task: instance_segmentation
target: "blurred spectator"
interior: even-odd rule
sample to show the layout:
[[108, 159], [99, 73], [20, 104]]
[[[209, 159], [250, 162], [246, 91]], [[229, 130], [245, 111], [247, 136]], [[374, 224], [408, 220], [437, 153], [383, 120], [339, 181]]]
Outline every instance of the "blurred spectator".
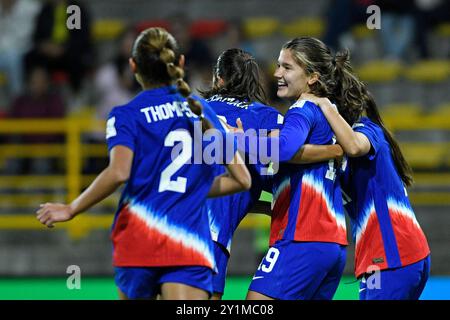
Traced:
[[[48, 72], [45, 68], [39, 67], [35, 67], [29, 75], [27, 90], [25, 93], [16, 98], [11, 108], [10, 116], [13, 118], [62, 118], [65, 114], [65, 109], [63, 101], [59, 94], [52, 91], [50, 77]], [[26, 141], [36, 141], [43, 142], [42, 137], [37, 136], [35, 137], [31, 137]], [[49, 142], [51, 140], [45, 140]]]
[[249, 53], [259, 61], [262, 57], [263, 53], [256, 52], [256, 51], [252, 43], [248, 38], [245, 32], [243, 24], [241, 20], [235, 20], [229, 22], [227, 31], [225, 37], [226, 48], [221, 51], [231, 48], [239, 48]]
[[376, 3], [381, 9], [381, 28], [380, 32], [385, 56], [385, 59], [397, 61], [404, 59], [408, 48], [412, 45], [414, 37], [414, 16], [413, 14], [415, 10], [413, 1], [407, 5], [399, 0], [377, 0]]
[[432, 28], [444, 22], [449, 23], [450, 21], [450, 0], [415, 0], [416, 12], [415, 10], [416, 30], [416, 41], [419, 51], [420, 58], [426, 59], [430, 57], [428, 45], [428, 35]]
[[185, 14], [181, 13], [178, 13], [169, 18], [171, 27], [170, 29], [172, 34], [177, 40], [182, 52], [184, 53], [186, 60], [185, 68], [186, 74], [186, 78], [192, 89], [195, 93], [198, 93], [197, 89], [206, 89], [209, 85], [211, 78], [211, 71], [215, 60], [211, 51], [207, 43], [200, 39], [193, 38], [190, 31], [191, 22]]
[[[64, 103], [60, 95], [51, 90], [51, 86], [50, 77], [46, 69], [41, 67], [36, 67], [31, 72], [29, 76], [27, 90], [25, 93], [16, 98], [11, 108], [10, 118], [63, 118], [65, 114], [65, 108]], [[14, 160], [8, 165], [9, 169], [9, 173], [13, 174], [30, 172], [35, 173], [50, 173], [52, 169], [52, 162], [48, 159], [36, 158], [34, 159], [26, 159]], [[34, 134], [22, 136], [15, 135], [12, 142], [17, 143], [53, 143], [62, 141], [62, 137], [57, 135], [41, 134]]]
[[[29, 70], [38, 65], [43, 66], [52, 72], [57, 71], [62, 71], [68, 75], [71, 87], [76, 93], [80, 89], [84, 75], [87, 70], [92, 64], [92, 51], [90, 33], [90, 18], [88, 10], [77, 1], [57, 0], [47, 0], [44, 5], [37, 18], [36, 24], [33, 37], [33, 47], [26, 57], [26, 68]], [[66, 11], [69, 5], [76, 5], [80, 7], [81, 15], [81, 29], [68, 30], [66, 23], [69, 16]]]
[[113, 107], [123, 104], [130, 100], [136, 93], [140, 89], [129, 66], [129, 59], [131, 56], [132, 47], [137, 35], [134, 29], [128, 28], [122, 35], [119, 40], [117, 45], [118, 51], [114, 58], [108, 63], [100, 67], [96, 74], [94, 83], [97, 99], [97, 104], [96, 113], [98, 118], [102, 119], [106, 119], [109, 113]]
[[366, 23], [368, 16], [366, 12], [368, 6], [374, 4], [374, 0], [335, 0], [330, 2], [327, 13], [327, 20], [326, 29], [324, 37], [324, 42], [332, 49], [336, 51], [342, 48], [347, 48], [352, 49], [351, 27], [361, 23]]
[[[129, 66], [129, 60], [134, 42], [137, 36], [137, 33], [134, 28], [127, 28], [118, 39], [116, 46], [117, 51], [111, 60], [100, 67], [96, 73], [94, 81], [95, 101], [96, 108], [95, 115], [98, 119], [106, 120], [112, 108], [125, 103], [132, 99], [134, 95], [138, 92], [140, 88]], [[102, 170], [107, 164], [107, 158], [88, 157], [82, 171], [86, 174], [96, 174]], [[104, 143], [105, 139], [104, 133], [100, 132], [88, 133], [86, 143]]]
[[4, 72], [7, 78], [8, 90], [8, 96], [11, 97], [20, 93], [23, 89], [23, 59], [24, 55], [30, 48], [29, 46], [34, 25], [34, 19], [39, 10], [40, 4], [33, 0], [0, 0], [0, 71]]

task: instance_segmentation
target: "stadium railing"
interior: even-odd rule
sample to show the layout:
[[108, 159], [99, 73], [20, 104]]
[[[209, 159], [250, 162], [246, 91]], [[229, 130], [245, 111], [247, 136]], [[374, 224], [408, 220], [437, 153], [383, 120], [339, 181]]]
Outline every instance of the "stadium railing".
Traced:
[[[0, 204], [3, 209], [0, 214], [0, 229], [15, 230], [34, 230], [43, 229], [34, 216], [34, 212], [40, 203], [50, 201], [71, 201], [96, 177], [92, 174], [88, 175], [83, 174], [83, 161], [89, 157], [107, 157], [107, 152], [105, 143], [83, 144], [82, 134], [104, 132], [105, 122], [86, 117], [77, 116], [58, 120], [46, 119], [0, 119], [0, 136], [31, 134], [64, 134], [65, 144], [43, 144], [29, 145], [3, 143], [0, 147], [0, 170], [7, 158], [34, 157], [57, 157], [66, 163], [64, 174], [38, 175], [10, 175], [6, 173], [0, 176]], [[400, 144], [414, 168], [424, 168], [425, 172], [415, 173], [416, 184], [421, 187], [412, 189], [410, 196], [413, 205], [435, 206], [433, 205], [450, 206], [450, 142], [427, 143], [414, 141]], [[108, 208], [106, 214], [95, 213], [91, 211], [60, 227], [66, 229], [72, 238], [81, 238], [94, 229], [108, 229], [112, 222], [114, 208], [118, 201], [118, 192], [101, 203]], [[450, 131], [450, 122], [439, 112], [432, 114], [400, 117], [394, 113], [385, 115], [385, 122], [390, 129], [395, 132], [404, 130], [408, 131], [437, 130]], [[249, 228], [268, 227], [271, 218], [264, 215], [248, 215], [241, 224], [240, 228]], [[42, 190], [50, 187], [65, 191], [57, 194], [38, 191], [34, 193], [21, 192], [21, 188]], [[262, 204], [271, 200], [271, 194], [264, 194], [261, 198], [262, 202], [255, 210], [259, 212], [266, 210]], [[5, 203], [14, 209], [9, 212]], [[433, 191], [427, 190], [428, 185]]]

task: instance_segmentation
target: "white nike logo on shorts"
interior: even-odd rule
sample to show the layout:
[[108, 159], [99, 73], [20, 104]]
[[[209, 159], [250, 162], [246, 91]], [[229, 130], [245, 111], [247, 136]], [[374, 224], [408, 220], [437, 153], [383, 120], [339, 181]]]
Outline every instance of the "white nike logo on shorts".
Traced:
[[264, 276], [255, 276], [251, 279], [253, 280], [260, 279], [260, 278], [264, 278]]

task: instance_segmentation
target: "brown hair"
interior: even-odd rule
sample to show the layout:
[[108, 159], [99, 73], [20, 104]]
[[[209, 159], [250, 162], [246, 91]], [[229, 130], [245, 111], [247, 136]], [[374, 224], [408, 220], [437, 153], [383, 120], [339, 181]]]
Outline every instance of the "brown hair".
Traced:
[[333, 96], [338, 104], [339, 110], [350, 125], [351, 125], [360, 118], [364, 111], [369, 119], [381, 128], [390, 146], [391, 152], [395, 165], [402, 180], [407, 187], [413, 185], [413, 173], [412, 169], [407, 162], [402, 153], [400, 147], [390, 131], [386, 127], [381, 117], [375, 101], [373, 97], [363, 82], [359, 80], [353, 72], [350, 62], [350, 54], [348, 50], [336, 53], [335, 64], [335, 77], [337, 85], [334, 91]]
[[379, 113], [377, 106], [373, 97], [367, 89], [366, 85], [355, 76], [350, 61], [350, 55], [348, 50], [338, 52], [334, 58], [329, 48], [321, 41], [315, 38], [309, 37], [298, 37], [286, 43], [282, 48], [290, 50], [296, 61], [305, 71], [308, 76], [315, 72], [319, 74], [319, 79], [313, 84], [309, 86], [311, 92], [317, 96], [322, 97], [326, 97], [335, 102], [336, 102], [340, 113], [349, 125], [353, 125], [362, 115], [365, 112], [369, 119], [378, 125], [382, 130], [391, 147], [391, 153], [396, 167], [403, 182], [409, 187], [413, 182], [412, 170], [403, 155], [398, 144], [384, 124]]
[[298, 37], [286, 43], [282, 48], [284, 50], [289, 50], [293, 56], [295, 61], [304, 69], [306, 74], [309, 75], [313, 73], [318, 73], [319, 77], [317, 81], [309, 87], [311, 93], [319, 97], [330, 97], [332, 93], [332, 89], [335, 85], [333, 77], [333, 71], [332, 56], [329, 48], [322, 42], [316, 38], [308, 37]]
[[214, 78], [216, 81], [219, 76], [224, 81], [224, 85], [219, 87], [215, 83], [212, 88], [206, 91], [201, 91], [202, 95], [207, 98], [217, 94], [226, 97], [234, 98], [251, 103], [251, 102], [258, 101], [266, 104], [266, 94], [263, 86], [261, 82], [260, 71], [259, 67], [253, 56], [249, 53], [237, 48], [234, 48], [223, 51], [218, 58], [214, 71]]
[[137, 72], [144, 82], [155, 85], [170, 85], [175, 82], [180, 93], [185, 97], [189, 96], [191, 92], [189, 85], [183, 79], [184, 75], [184, 71], [178, 64], [180, 54], [178, 45], [174, 37], [164, 29], [155, 27], [147, 29], [141, 32], [134, 43], [132, 53], [132, 57], [137, 66]]

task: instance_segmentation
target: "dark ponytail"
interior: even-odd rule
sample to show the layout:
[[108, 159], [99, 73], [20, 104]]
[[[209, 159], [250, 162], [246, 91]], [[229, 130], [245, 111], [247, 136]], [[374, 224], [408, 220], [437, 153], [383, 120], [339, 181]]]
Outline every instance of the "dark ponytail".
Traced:
[[374, 100], [370, 93], [368, 93], [368, 100], [366, 101], [365, 110], [367, 117], [381, 128], [385, 136], [389, 143], [391, 149], [391, 153], [396, 167], [402, 180], [406, 186], [410, 186], [414, 183], [413, 176], [413, 171], [403, 155], [399, 145], [390, 132], [385, 126], [379, 113], [378, 109]]
[[[214, 71], [214, 83], [211, 89], [204, 91], [200, 91], [203, 97], [209, 98], [215, 95], [220, 95], [224, 97], [235, 98], [242, 101], [246, 101], [249, 103], [256, 101], [266, 103], [266, 94], [261, 81], [259, 66], [254, 58], [248, 53], [240, 49], [234, 48], [224, 51], [218, 58]], [[219, 77], [224, 81], [223, 85], [219, 86], [218, 81]]]
[[337, 53], [334, 59], [334, 77], [336, 86], [335, 87], [332, 95], [339, 108], [339, 111], [343, 118], [351, 125], [359, 119], [364, 110], [368, 92], [367, 91], [365, 86], [355, 75], [349, 60], [350, 60], [350, 54], [348, 50], [345, 50]]
[[335, 70], [334, 74], [336, 86], [333, 91], [333, 96], [338, 106], [339, 112], [347, 122], [351, 125], [360, 118], [364, 111], [369, 119], [381, 128], [390, 146], [393, 159], [398, 172], [402, 180], [407, 187], [413, 185], [413, 173], [411, 168], [405, 159], [398, 144], [393, 136], [385, 126], [379, 113], [377, 106], [373, 97], [366, 87], [364, 83], [359, 80], [355, 75], [350, 64], [350, 55], [348, 50], [336, 53], [335, 62]]

